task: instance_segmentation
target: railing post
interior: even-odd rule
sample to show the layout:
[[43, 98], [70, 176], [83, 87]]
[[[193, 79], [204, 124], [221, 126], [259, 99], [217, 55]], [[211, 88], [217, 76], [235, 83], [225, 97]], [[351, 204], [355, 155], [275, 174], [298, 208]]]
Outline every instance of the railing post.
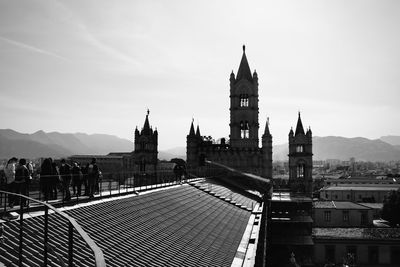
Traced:
[[[64, 206], [64, 190], [65, 190], [63, 186], [63, 184], [61, 184], [62, 192], [62, 206]], [[57, 191], [57, 188], [56, 189]]]
[[100, 183], [99, 189], [100, 193], [99, 191], [100, 198], [102, 195], [102, 182], [103, 184], [102, 180]]
[[20, 215], [19, 228], [20, 226], [19, 233], [19, 266], [23, 266], [22, 265], [23, 256], [22, 258], [23, 249], [23, 205], [22, 200], [23, 202], [23, 198], [24, 197], [20, 196]]
[[44, 262], [43, 266], [46, 267], [47, 265], [48, 256], [47, 253], [48, 234], [48, 208], [49, 207], [45, 206], [44, 227]]
[[4, 214], [6, 214], [7, 199], [7, 194], [4, 193], [3, 196], [4, 194]]
[[120, 194], [121, 178], [122, 177], [119, 177], [118, 182], [118, 194]]
[[68, 257], [69, 267], [73, 267], [73, 226], [71, 222], [68, 222], [69, 226], [69, 234]]
[[111, 180], [109, 180], [109, 185], [110, 195], [111, 197]]

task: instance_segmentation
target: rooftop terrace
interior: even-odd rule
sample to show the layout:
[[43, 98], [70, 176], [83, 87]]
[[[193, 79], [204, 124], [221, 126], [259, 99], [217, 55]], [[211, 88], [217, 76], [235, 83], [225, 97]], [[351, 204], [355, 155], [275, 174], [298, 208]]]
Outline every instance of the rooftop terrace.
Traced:
[[[245, 198], [243, 205], [228, 201], [192, 186], [184, 184], [138, 195], [134, 194], [120, 198], [108, 201], [99, 202], [65, 210], [67, 214], [74, 218], [103, 251], [107, 266], [230, 266], [235, 256], [249, 222], [251, 212], [247, 207], [252, 201]], [[43, 243], [43, 216], [37, 216], [30, 218], [24, 219], [26, 227], [24, 231], [24, 260], [25, 266], [40, 266], [43, 260]], [[49, 218], [50, 231], [49, 235], [50, 245], [54, 248], [54, 253], [49, 253], [49, 266], [60, 266], [57, 257], [66, 257], [68, 250], [67, 242], [68, 234], [63, 221], [55, 214], [51, 214]], [[5, 242], [0, 247], [0, 261], [7, 266], [18, 266], [18, 221], [10, 221], [4, 223]], [[74, 261], [74, 266], [94, 266], [93, 254], [87, 246], [78, 238], [74, 238], [74, 246], [76, 250]], [[224, 188], [220, 188], [222, 194]]]

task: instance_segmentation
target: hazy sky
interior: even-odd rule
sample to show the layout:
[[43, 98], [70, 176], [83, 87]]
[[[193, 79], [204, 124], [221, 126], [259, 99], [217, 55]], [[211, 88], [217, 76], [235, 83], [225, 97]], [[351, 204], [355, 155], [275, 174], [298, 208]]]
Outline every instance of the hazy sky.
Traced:
[[290, 127], [295, 126], [298, 109], [302, 112], [303, 124], [312, 128], [313, 134], [318, 136], [337, 135], [348, 137], [361, 136], [374, 139], [387, 134], [400, 135], [400, 1], [377, 0], [343, 1], [186, 1], [114, 1], [84, 0], [66, 1], [44, 0], [0, 0], [0, 128], [11, 128], [20, 132], [31, 133], [41, 129], [45, 131], [103, 133], [131, 139], [136, 126], [142, 127], [147, 108], [150, 108], [150, 124], [159, 129], [159, 149], [165, 149], [185, 145], [192, 117], [200, 124], [202, 134], [219, 138], [229, 136], [229, 76], [231, 71], [237, 72], [244, 43], [251, 70], [256, 69], [259, 77], [260, 135], [264, 128], [266, 117], [270, 117], [271, 129], [275, 145], [286, 142]]

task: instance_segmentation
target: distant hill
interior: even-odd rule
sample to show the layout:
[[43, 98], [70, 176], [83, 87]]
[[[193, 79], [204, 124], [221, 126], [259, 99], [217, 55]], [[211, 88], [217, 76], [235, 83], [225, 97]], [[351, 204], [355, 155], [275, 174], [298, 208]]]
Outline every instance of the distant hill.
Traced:
[[[326, 137], [313, 137], [313, 146], [314, 160], [322, 160], [331, 159], [348, 160], [353, 156], [356, 160], [365, 161], [389, 161], [400, 160], [400, 149], [379, 139], [373, 140], [361, 137], [351, 138], [332, 136]], [[273, 156], [275, 160], [287, 160], [288, 148], [288, 144], [284, 144], [282, 145], [274, 146]]]
[[185, 160], [186, 160], [186, 147], [174, 147], [176, 148], [166, 149], [168, 150], [159, 151], [158, 158], [161, 160], [170, 160], [173, 158], [181, 158]]
[[[362, 161], [389, 161], [400, 160], [400, 146], [395, 146], [378, 139], [376, 140], [372, 140], [360, 137], [354, 138], [350, 138], [331, 136], [326, 137], [313, 137], [313, 151], [314, 155], [312, 159], [316, 160], [337, 159], [345, 161], [353, 157], [357, 160]], [[273, 145], [273, 161], [288, 161], [288, 144]], [[186, 147], [181, 147], [170, 150], [170, 157], [182, 155], [178, 157], [186, 158]]]
[[[104, 155], [110, 152], [131, 152], [133, 149], [133, 144], [130, 140], [119, 138], [113, 135], [76, 133], [63, 133], [38, 131], [32, 134], [28, 134], [20, 133], [10, 129], [0, 129], [0, 158], [9, 158], [13, 156], [30, 158], [45, 157], [66, 157], [75, 154], [91, 154]], [[400, 160], [400, 136], [384, 136], [380, 139], [374, 140], [360, 137], [354, 138], [348, 138], [332, 136], [326, 137], [313, 137], [313, 146], [314, 160], [322, 160], [331, 159], [348, 160], [353, 156], [356, 160], [371, 161], [387, 161]], [[169, 160], [173, 158], [181, 158], [186, 159], [186, 147], [176, 147], [170, 149], [159, 151], [158, 159], [165, 160]], [[282, 144], [273, 146], [273, 155], [274, 161], [281, 160], [288, 160], [288, 144]]]
[[391, 145], [400, 147], [400, 136], [387, 135], [389, 136], [384, 136], [380, 137], [380, 141], [381, 140]]
[[0, 129], [0, 158], [9, 158], [13, 156], [30, 158], [45, 157], [66, 157], [75, 154], [97, 154], [102, 155], [107, 154], [110, 152], [116, 152], [125, 151], [129, 152], [133, 150], [133, 144], [131, 141], [111, 135], [99, 134], [94, 134], [90, 135], [82, 133], [70, 134], [72, 133], [62, 133], [54, 132], [46, 133], [43, 131], [38, 131], [32, 134], [28, 134], [20, 133], [10, 129]]

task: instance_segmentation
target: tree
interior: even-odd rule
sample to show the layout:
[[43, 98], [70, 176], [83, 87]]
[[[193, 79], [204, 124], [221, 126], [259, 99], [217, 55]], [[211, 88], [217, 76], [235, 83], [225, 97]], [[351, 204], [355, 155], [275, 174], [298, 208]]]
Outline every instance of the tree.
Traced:
[[399, 226], [400, 224], [400, 192], [398, 191], [392, 191], [388, 198], [384, 201], [384, 205], [382, 211], [382, 218], [388, 221], [393, 226]]

